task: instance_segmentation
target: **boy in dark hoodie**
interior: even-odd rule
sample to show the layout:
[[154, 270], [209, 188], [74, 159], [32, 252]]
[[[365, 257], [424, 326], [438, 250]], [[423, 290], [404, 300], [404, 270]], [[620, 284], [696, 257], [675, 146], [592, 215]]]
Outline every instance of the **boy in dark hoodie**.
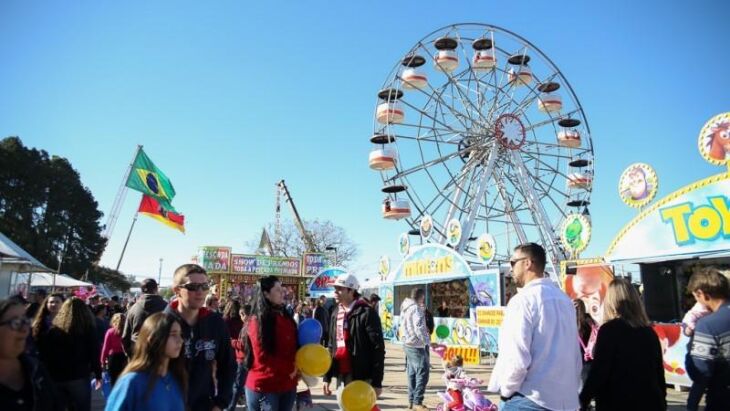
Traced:
[[146, 318], [156, 313], [164, 310], [167, 304], [162, 297], [158, 295], [158, 284], [153, 278], [147, 278], [141, 284], [142, 295], [129, 310], [126, 316], [122, 334], [122, 340], [124, 351], [130, 359], [133, 354], [133, 348], [140, 330]]
[[187, 368], [189, 379], [187, 406], [192, 411], [219, 411], [227, 407], [231, 400], [235, 366], [234, 355], [231, 347], [230, 336], [221, 315], [203, 307], [206, 294], [210, 287], [205, 269], [195, 264], [186, 264], [179, 267], [175, 272], [173, 280], [173, 290], [178, 298], [165, 308], [165, 312], [175, 316], [181, 323], [184, 342], [183, 353], [187, 361]]

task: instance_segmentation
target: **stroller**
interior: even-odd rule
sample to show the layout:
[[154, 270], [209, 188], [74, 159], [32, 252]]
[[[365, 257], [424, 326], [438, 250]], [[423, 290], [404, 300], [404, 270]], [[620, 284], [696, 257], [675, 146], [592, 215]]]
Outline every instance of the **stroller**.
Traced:
[[[478, 390], [483, 381], [475, 378], [454, 378], [446, 381], [448, 385], [461, 392], [464, 403], [449, 407], [453, 411], [498, 411], [498, 407], [488, 399]], [[449, 392], [439, 392], [438, 394], [443, 402], [437, 406], [436, 411], [446, 411], [447, 404], [454, 404], [455, 400]]]

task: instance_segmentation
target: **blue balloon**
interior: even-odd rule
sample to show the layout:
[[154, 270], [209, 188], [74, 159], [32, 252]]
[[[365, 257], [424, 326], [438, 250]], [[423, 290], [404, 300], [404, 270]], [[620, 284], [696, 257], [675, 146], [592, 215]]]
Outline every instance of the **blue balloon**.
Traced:
[[300, 323], [298, 330], [298, 342], [301, 347], [307, 344], [319, 344], [321, 340], [322, 332], [322, 326], [317, 320], [309, 318], [311, 319], [306, 319]]

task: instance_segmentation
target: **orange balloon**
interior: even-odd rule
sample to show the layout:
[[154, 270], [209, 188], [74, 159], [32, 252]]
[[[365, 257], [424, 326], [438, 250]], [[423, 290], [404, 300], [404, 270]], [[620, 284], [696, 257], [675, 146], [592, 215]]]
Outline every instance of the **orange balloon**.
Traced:
[[329, 369], [331, 365], [332, 359], [328, 350], [324, 347], [315, 343], [302, 346], [297, 352], [295, 359], [297, 368], [304, 374], [306, 374], [310, 376], [319, 377], [325, 374]]
[[343, 411], [371, 411], [373, 407], [376, 404], [377, 396], [374, 389], [367, 382], [359, 380], [353, 381], [344, 388], [342, 392], [342, 399], [341, 399]]

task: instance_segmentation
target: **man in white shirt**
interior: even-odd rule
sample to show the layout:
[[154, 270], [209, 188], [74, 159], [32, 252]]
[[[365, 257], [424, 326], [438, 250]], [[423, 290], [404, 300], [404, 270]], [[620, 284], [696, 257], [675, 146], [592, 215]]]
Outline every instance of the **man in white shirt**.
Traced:
[[518, 287], [522, 288], [508, 303], [499, 336], [499, 355], [489, 383], [488, 391], [500, 394], [503, 402], [500, 411], [525, 410], [575, 410], [579, 408], [578, 398], [580, 379], [581, 363], [575, 310], [570, 299], [548, 278], [544, 277], [546, 258], [544, 249], [539, 244], [529, 243], [516, 247], [510, 262], [514, 279]]

